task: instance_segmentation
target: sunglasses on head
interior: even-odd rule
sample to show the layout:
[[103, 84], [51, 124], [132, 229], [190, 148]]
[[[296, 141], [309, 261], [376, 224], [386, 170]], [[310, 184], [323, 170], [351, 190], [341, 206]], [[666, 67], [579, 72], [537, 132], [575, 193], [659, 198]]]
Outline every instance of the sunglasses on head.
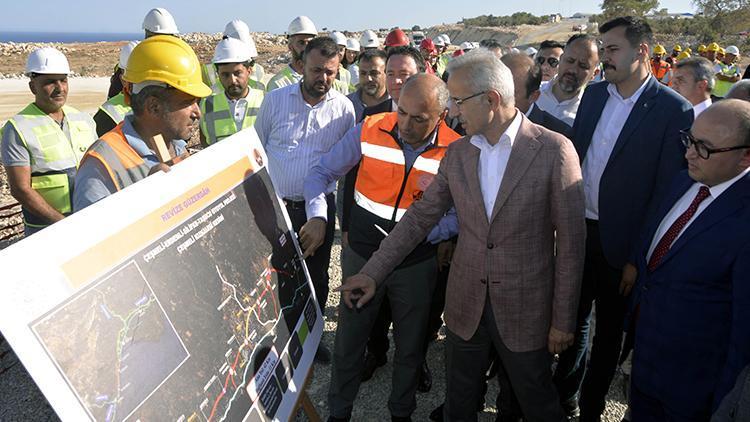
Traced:
[[555, 68], [559, 65], [559, 59], [554, 57], [548, 57], [546, 58], [540, 56], [536, 58], [536, 63], [541, 66], [542, 65], [546, 62], [550, 67]]

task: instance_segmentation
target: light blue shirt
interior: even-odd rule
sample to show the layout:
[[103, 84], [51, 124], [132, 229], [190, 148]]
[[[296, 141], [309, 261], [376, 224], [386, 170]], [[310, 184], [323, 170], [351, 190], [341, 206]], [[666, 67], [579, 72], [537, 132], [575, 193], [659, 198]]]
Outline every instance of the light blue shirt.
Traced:
[[[106, 168], [97, 160], [87, 159], [82, 164], [77, 171], [73, 196], [73, 205], [74, 213], [110, 195], [114, 194], [117, 190], [112, 181]], [[122, 130], [128, 143], [141, 157], [150, 168], [160, 162], [154, 151], [149, 148], [145, 141], [143, 141], [135, 130], [132, 124], [133, 115], [127, 115], [123, 122]], [[184, 140], [173, 140], [172, 144], [178, 156], [186, 152], [187, 144]]]
[[[355, 124], [355, 113], [352, 103], [342, 94], [331, 88], [323, 100], [314, 106], [305, 101], [299, 83], [277, 89], [266, 94], [260, 109], [254, 126], [268, 157], [268, 167], [271, 178], [278, 195], [289, 200], [300, 201], [304, 199], [303, 184], [308, 173], [319, 161], [321, 156], [328, 152]], [[329, 193], [335, 190], [335, 179], [326, 186], [325, 191]]]
[[[362, 156], [361, 143], [362, 122], [348, 131], [344, 137], [327, 153], [321, 157], [320, 161], [310, 172], [304, 182], [304, 194], [308, 219], [315, 217], [326, 219], [327, 213], [327, 204], [325, 200], [325, 194], [329, 185], [344, 176], [356, 165], [360, 162]], [[458, 222], [455, 208], [451, 208], [432, 230], [427, 238], [428, 243], [436, 243], [449, 239], [458, 234]], [[401, 143], [407, 169], [411, 168], [420, 154], [426, 150], [428, 146], [434, 142], [436, 134], [434, 132], [427, 143], [415, 149], [410, 145], [404, 142]]]

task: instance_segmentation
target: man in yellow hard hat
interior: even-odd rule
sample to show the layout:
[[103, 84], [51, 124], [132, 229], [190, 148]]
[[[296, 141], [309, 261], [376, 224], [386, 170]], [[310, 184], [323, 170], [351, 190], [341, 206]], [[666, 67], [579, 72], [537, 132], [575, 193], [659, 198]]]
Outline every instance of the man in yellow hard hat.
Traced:
[[154, 137], [160, 135], [166, 143], [171, 157], [170, 162], [186, 153], [186, 141], [196, 132], [201, 115], [198, 100], [211, 94], [211, 89], [202, 82], [201, 67], [195, 52], [184, 41], [172, 36], [156, 35], [141, 42], [131, 53], [123, 78], [125, 82], [125, 94], [133, 112], [112, 130], [101, 137], [89, 148], [82, 160], [75, 179], [77, 184], [73, 199], [74, 210], [77, 211], [143, 179], [155, 171], [167, 169], [167, 165], [158, 158]]
[[697, 49], [698, 55], [702, 57], [707, 58], [707, 46], [703, 44], [700, 44]]
[[666, 55], [666, 49], [661, 45], [656, 45], [653, 50], [651, 64], [652, 73], [659, 82], [665, 85], [669, 85], [671, 76], [671, 65], [664, 60], [664, 56]]
[[1, 153], [3, 165], [7, 174], [11, 194], [22, 206], [26, 236], [30, 235], [62, 219], [72, 211], [71, 203], [76, 169], [86, 150], [96, 139], [95, 125], [90, 116], [67, 105], [69, 65], [67, 58], [57, 49], [47, 47], [34, 50], [27, 59], [26, 73], [29, 77], [29, 87], [35, 100], [7, 121], [2, 130]]
[[247, 44], [238, 39], [228, 38], [218, 43], [212, 62], [216, 70], [222, 91], [205, 98], [200, 103], [202, 118], [200, 126], [201, 132], [201, 142], [205, 147], [212, 144], [254, 124], [259, 109], [264, 97], [264, 91], [249, 86], [251, 71], [251, 52]]
[[706, 55], [705, 57], [710, 61], [715, 64], [717, 64], [717, 57], [719, 53], [721, 48], [717, 43], [713, 42], [706, 47]]
[[677, 44], [673, 47], [673, 49], [671, 55], [665, 59], [666, 62], [673, 66], [676, 61], [678, 56], [683, 52], [681, 45]]

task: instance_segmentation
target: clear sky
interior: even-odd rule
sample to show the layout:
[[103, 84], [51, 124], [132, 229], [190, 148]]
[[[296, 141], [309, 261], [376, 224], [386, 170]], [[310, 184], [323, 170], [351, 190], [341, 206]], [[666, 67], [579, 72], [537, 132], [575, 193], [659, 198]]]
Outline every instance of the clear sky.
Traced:
[[[311, 0], [247, 0], [243, 1], [225, 0], [204, 1], [190, 0], [129, 1], [81, 0], [66, 2], [48, 0], [24, 1], [3, 0], [3, 31], [26, 32], [71, 32], [140, 33], [143, 16], [153, 7], [165, 7], [173, 14], [181, 32], [221, 32], [228, 21], [238, 18], [247, 22], [252, 31], [284, 32], [290, 20], [299, 15], [308, 15], [320, 29], [324, 28], [355, 31], [370, 28], [410, 27], [416, 24], [425, 27], [443, 23], [454, 23], [465, 17], [473, 17], [484, 14], [507, 15], [519, 11], [524, 11], [537, 15], [559, 12], [565, 17], [577, 12], [597, 13], [602, 0], [526, 0], [522, 10], [517, 1], [495, 0], [395, 0], [335, 1], [323, 2]], [[660, 0], [660, 8], [668, 8], [670, 12], [693, 12], [694, 8], [690, 0]]]

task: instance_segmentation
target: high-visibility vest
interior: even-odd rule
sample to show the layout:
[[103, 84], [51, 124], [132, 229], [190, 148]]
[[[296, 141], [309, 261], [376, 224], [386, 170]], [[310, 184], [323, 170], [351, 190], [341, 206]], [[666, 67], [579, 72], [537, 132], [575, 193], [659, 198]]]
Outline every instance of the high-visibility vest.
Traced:
[[125, 116], [132, 111], [131, 107], [125, 104], [125, 98], [122, 92], [107, 100], [100, 108], [100, 109], [111, 118], [116, 125], [123, 121]]
[[231, 112], [228, 100], [224, 92], [210, 96], [202, 100], [200, 104], [202, 115], [200, 128], [208, 144], [212, 144], [254, 124], [259, 109], [264, 97], [264, 92], [256, 89], [250, 89], [246, 97], [247, 105], [242, 125], [239, 129]]
[[450, 55], [446, 53], [440, 56], [437, 63], [437, 73], [441, 78], [445, 70], [450, 59]]
[[119, 191], [147, 177], [150, 170], [150, 168], [143, 159], [129, 144], [125, 135], [122, 130], [123, 121], [115, 127], [115, 128], [98, 139], [88, 150], [81, 161], [82, 163], [90, 159], [98, 160], [106, 170], [114, 187]]
[[658, 63], [653, 60], [651, 61], [652, 71], [655, 78], [661, 83], [665, 85], [669, 85], [671, 81], [670, 82], [669, 74], [671, 67], [667, 62], [660, 59]]
[[438, 170], [440, 162], [447, 150], [448, 145], [461, 137], [441, 121], [434, 144], [419, 155], [409, 170], [405, 169], [405, 159], [403, 151], [393, 132], [397, 122], [397, 112], [389, 112], [366, 117], [362, 125], [361, 144], [362, 156], [355, 186], [355, 202], [358, 206], [382, 219], [398, 222], [412, 203], [420, 198], [432, 181]]
[[[711, 93], [717, 97], [722, 98], [726, 96], [731, 88], [734, 84], [733, 82], [723, 81], [716, 79], [715, 81], [715, 85]], [[742, 74], [740, 72], [739, 66], [735, 64], [728, 65], [719, 62], [718, 68], [721, 70], [717, 73], [730, 77]]]
[[[302, 75], [292, 70], [290, 66], [286, 66], [269, 81], [266, 87], [266, 93], [282, 87], [298, 83], [302, 80]], [[333, 83], [332, 88], [345, 95], [349, 94], [351, 90], [351, 86], [336, 78]], [[347, 73], [349, 72], [344, 69]]]
[[[95, 123], [89, 115], [69, 106], [63, 106], [64, 118], [68, 126], [70, 138], [64, 133], [59, 124], [38, 108], [35, 104], [31, 103], [7, 122], [14, 127], [29, 153], [31, 173], [31, 187], [52, 207], [64, 215], [72, 213], [72, 200], [75, 172], [87, 149], [96, 139]], [[25, 224], [31, 227], [47, 227], [49, 222], [24, 209], [23, 211]]]

